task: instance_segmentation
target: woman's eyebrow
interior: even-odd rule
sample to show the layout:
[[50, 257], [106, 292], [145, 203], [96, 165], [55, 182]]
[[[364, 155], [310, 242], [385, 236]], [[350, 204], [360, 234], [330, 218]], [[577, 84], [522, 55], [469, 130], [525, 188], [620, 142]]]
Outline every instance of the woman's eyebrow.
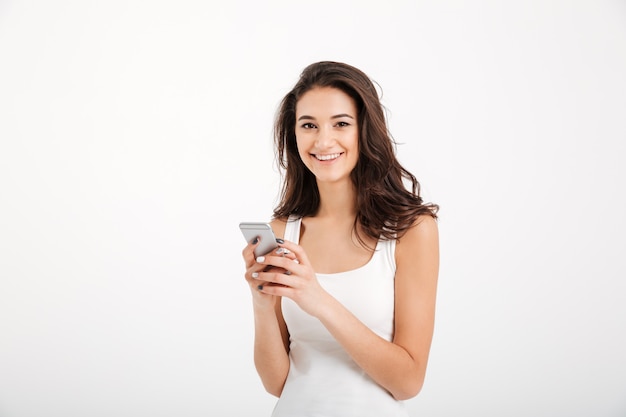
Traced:
[[345, 117], [352, 119], [354, 119], [354, 117], [349, 114], [343, 113], [344, 114], [340, 114], [332, 116], [331, 119], [335, 119]]
[[[340, 114], [339, 114], [332, 116], [331, 115], [331, 119], [335, 119], [345, 117], [347, 117], [351, 119], [354, 119], [354, 117], [348, 114], [344, 113]], [[302, 115], [297, 119], [298, 121], [305, 120], [315, 120], [315, 118], [311, 116], [307, 115]]]

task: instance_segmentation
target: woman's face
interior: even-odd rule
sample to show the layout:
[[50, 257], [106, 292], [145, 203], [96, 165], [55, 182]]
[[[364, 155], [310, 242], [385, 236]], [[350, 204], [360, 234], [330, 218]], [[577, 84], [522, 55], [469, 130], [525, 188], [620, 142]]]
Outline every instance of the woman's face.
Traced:
[[356, 104], [352, 98], [341, 90], [330, 87], [316, 87], [303, 95], [296, 104], [296, 125], [295, 129], [296, 139], [299, 155], [306, 166], [315, 176], [318, 182], [332, 182], [350, 181], [350, 174], [357, 164], [359, 151], [358, 140], [359, 128], [357, 124], [358, 118]]

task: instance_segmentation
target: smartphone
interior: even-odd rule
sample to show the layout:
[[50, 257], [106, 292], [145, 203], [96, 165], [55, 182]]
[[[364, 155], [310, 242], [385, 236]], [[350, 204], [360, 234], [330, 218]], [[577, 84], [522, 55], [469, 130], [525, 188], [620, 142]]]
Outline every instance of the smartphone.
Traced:
[[248, 243], [252, 242], [256, 237], [260, 237], [260, 241], [254, 252], [255, 256], [260, 256], [264, 255], [278, 247], [275, 236], [271, 227], [268, 223], [260, 222], [240, 222], [239, 227]]

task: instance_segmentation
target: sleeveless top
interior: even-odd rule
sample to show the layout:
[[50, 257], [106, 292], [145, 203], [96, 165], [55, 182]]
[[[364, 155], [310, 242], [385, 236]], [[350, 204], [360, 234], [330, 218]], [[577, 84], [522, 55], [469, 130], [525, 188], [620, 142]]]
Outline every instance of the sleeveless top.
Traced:
[[[290, 336], [290, 368], [282, 393], [275, 406], [272, 417], [407, 417], [408, 413], [403, 402], [395, 399], [360, 368], [318, 320], [304, 312], [290, 299], [282, 297], [282, 311]], [[331, 274], [316, 274], [319, 284], [374, 332], [386, 340], [391, 341], [393, 336], [394, 316], [395, 240], [387, 241], [379, 240], [372, 256], [367, 264], [350, 271]], [[301, 218], [290, 217], [287, 223], [284, 239], [299, 244]]]

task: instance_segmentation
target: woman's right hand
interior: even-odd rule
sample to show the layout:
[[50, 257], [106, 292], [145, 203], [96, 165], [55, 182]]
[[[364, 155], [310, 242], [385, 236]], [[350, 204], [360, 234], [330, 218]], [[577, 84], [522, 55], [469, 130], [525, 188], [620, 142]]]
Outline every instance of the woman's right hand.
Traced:
[[278, 272], [279, 268], [271, 267], [257, 263], [254, 251], [259, 243], [258, 237], [256, 240], [250, 243], [243, 249], [242, 254], [246, 267], [245, 278], [249, 285], [252, 293], [254, 307], [263, 310], [269, 310], [274, 311], [278, 297], [273, 295], [261, 293], [258, 287], [266, 283], [255, 278], [255, 275], [261, 272], [270, 270], [273, 271]]

